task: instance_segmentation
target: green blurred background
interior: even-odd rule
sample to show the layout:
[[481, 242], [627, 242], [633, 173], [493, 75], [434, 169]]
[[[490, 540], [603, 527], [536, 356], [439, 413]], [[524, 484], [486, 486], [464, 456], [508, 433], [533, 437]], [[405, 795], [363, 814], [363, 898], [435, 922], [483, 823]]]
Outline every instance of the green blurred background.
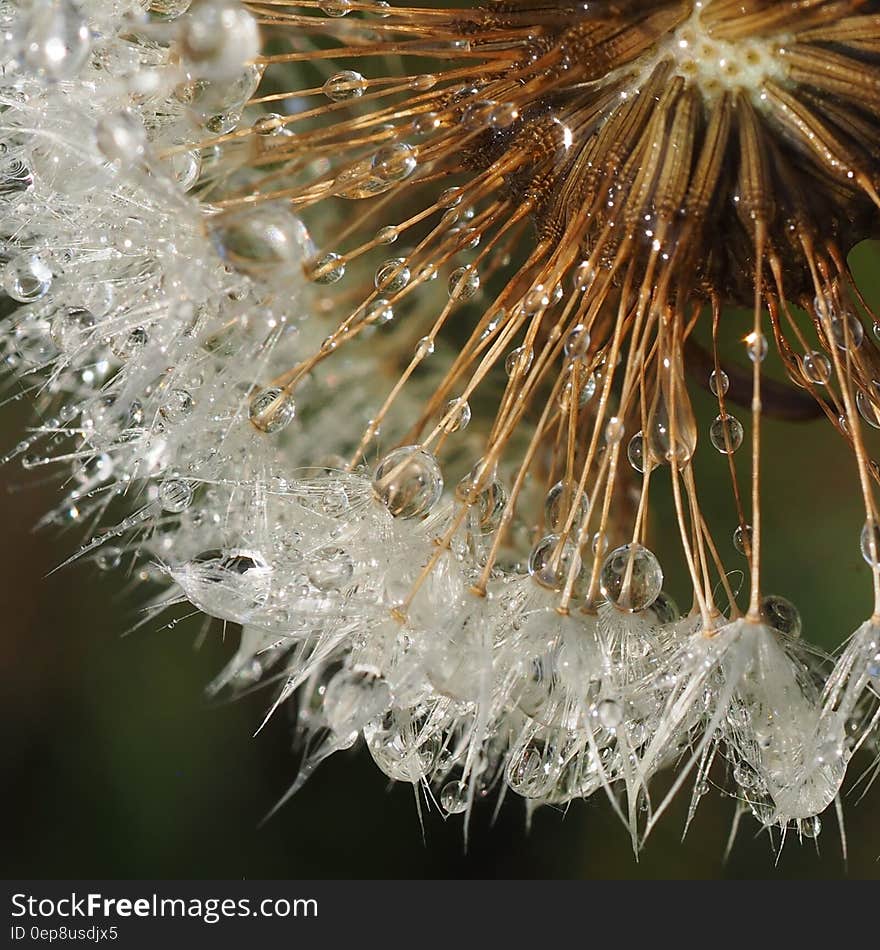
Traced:
[[[492, 826], [490, 808], [476, 814], [466, 854], [460, 818], [444, 821], [435, 811], [425, 814], [423, 838], [412, 788], [388, 785], [362, 748], [336, 756], [268, 823], [259, 823], [296, 775], [290, 717], [281, 711], [257, 737], [252, 737], [271, 696], [263, 691], [229, 704], [205, 700], [204, 688], [233, 649], [215, 627], [197, 649], [201, 622], [194, 618], [167, 630], [154, 623], [122, 636], [141, 617], [119, 578], [100, 576], [91, 562], [48, 573], [78, 546], [79, 537], [52, 529], [34, 533], [33, 525], [55, 500], [57, 489], [10, 465], [0, 471], [0, 511], [6, 542], [0, 549], [3, 625], [0, 634], [0, 723], [5, 798], [2, 869], [5, 877], [288, 878], [441, 878], [445, 877], [656, 878], [833, 877], [880, 878], [880, 781], [858, 802], [862, 786], [845, 797], [850, 860], [844, 862], [834, 815], [828, 811], [817, 843], [788, 843], [779, 857], [754, 822], [745, 822], [728, 861], [722, 858], [734, 809], [732, 800], [716, 794], [705, 796], [686, 841], [680, 841], [687, 798], [681, 798], [635, 861], [627, 837], [601, 796], [563, 811], [542, 809], [527, 831], [523, 807], [511, 800]], [[765, 441], [766, 590], [788, 596], [802, 610], [805, 637], [831, 650], [870, 612], [870, 575], [859, 553], [858, 536], [863, 521], [853, 461], [841, 439], [822, 422], [796, 425], [768, 422]], [[725, 460], [708, 449], [698, 454], [698, 479], [707, 517], [723, 546], [736, 526]], [[864, 244], [852, 257], [868, 298], [880, 308], [880, 252]], [[671, 505], [659, 503], [653, 526], [663, 566], [678, 562]], [[26, 407], [15, 401], [0, 409], [0, 447], [12, 447], [28, 419]], [[685, 579], [672, 573], [666, 585], [686, 608]], [[703, 433], [714, 413], [709, 395], [697, 397]], [[725, 324], [734, 338], [745, 333], [733, 314]]]

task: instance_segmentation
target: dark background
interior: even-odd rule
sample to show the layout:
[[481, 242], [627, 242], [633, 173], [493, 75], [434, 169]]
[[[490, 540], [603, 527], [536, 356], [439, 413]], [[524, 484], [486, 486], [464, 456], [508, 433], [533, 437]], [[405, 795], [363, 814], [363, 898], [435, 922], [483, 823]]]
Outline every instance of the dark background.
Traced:
[[[434, 811], [425, 814], [423, 837], [412, 787], [389, 786], [363, 749], [341, 754], [323, 765], [302, 791], [265, 825], [257, 826], [297, 773], [289, 717], [282, 711], [257, 738], [252, 735], [271, 697], [266, 691], [232, 703], [208, 701], [203, 690], [231, 650], [214, 627], [196, 650], [202, 623], [197, 617], [163, 630], [157, 621], [121, 636], [141, 618], [121, 579], [99, 575], [91, 562], [48, 573], [78, 546], [79, 536], [32, 528], [57, 497], [57, 489], [12, 465], [0, 470], [0, 590], [3, 624], [0, 634], [0, 732], [4, 797], [1, 869], [5, 877], [286, 878], [574, 877], [605, 878], [880, 877], [880, 782], [858, 801], [863, 785], [844, 797], [850, 856], [845, 864], [833, 812], [825, 813], [818, 845], [789, 840], [779, 857], [754, 822], [745, 822], [727, 863], [723, 858], [734, 802], [716, 793], [705, 796], [687, 840], [680, 842], [686, 796], [666, 817], [636, 863], [626, 834], [600, 796], [564, 811], [542, 809], [527, 831], [523, 807], [510, 800], [493, 828], [489, 808], [476, 814], [466, 854], [460, 817], [445, 821]], [[859, 553], [860, 507], [854, 462], [841, 439], [823, 422], [795, 425], [767, 423], [764, 465], [767, 591], [790, 597], [802, 611], [805, 637], [831, 650], [870, 613], [870, 574]], [[696, 458], [702, 503], [720, 542], [728, 540], [736, 522], [724, 460], [704, 449]], [[660, 503], [653, 526], [663, 566], [678, 562], [670, 505]], [[880, 305], [880, 254], [865, 245], [854, 257], [869, 299]], [[26, 407], [16, 400], [0, 408], [0, 447], [14, 446], [28, 420]], [[749, 331], [743, 315], [732, 314], [724, 329], [734, 341]], [[685, 607], [684, 579], [672, 573], [668, 586]], [[713, 413], [710, 398], [698, 400], [703, 434]], [[849, 786], [861, 771], [851, 766]]]

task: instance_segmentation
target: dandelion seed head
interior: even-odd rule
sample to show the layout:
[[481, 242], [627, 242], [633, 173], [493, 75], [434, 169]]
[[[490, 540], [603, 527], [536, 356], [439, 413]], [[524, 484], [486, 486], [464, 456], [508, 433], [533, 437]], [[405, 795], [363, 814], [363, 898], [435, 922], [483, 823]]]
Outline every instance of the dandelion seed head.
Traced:
[[[76, 523], [89, 533], [79, 552], [108, 572], [134, 563], [145, 583], [243, 629], [239, 649], [209, 689], [240, 691], [269, 676], [281, 683], [272, 709], [294, 700], [310, 754], [292, 792], [326, 756], [361, 739], [380, 770], [391, 779], [431, 787], [446, 814], [466, 814], [487, 796], [509, 789], [535, 806], [608, 793], [638, 844], [687, 780], [700, 800], [713, 764], [726, 763], [727, 789], [763, 824], [819, 834], [819, 814], [837, 798], [851, 754], [876, 733], [877, 625], [869, 620], [833, 662], [807, 645], [808, 624], [787, 598], [764, 591], [760, 473], [762, 421], [827, 415], [850, 446], [867, 514], [860, 545], [880, 604], [873, 463], [865, 437], [880, 415], [872, 312], [845, 264], [847, 253], [878, 226], [878, 6], [872, 2], [817, 2], [800, 12], [761, 0], [540, 5], [529, 0], [458, 7], [222, 0], [35, 0], [21, 10], [0, 2], [6, 68], [0, 81], [0, 284], [9, 303], [0, 334], [7, 369], [32, 396], [42, 420], [5, 461], [64, 470], [62, 497], [47, 521]], [[683, 614], [665, 589], [665, 569], [652, 549], [653, 498], [670, 490], [676, 518], [662, 529], [678, 542], [693, 600]], [[735, 519], [717, 539], [703, 515], [693, 459], [707, 457], [731, 478]], [[717, 328], [733, 304], [754, 310], [736, 354], [722, 351]], [[719, 402], [705, 440], [691, 402], [695, 383]], [[747, 603], [738, 600], [727, 561], [748, 565]], [[671, 795], [651, 799], [655, 773], [675, 769]], [[789, 383], [767, 376], [771, 346], [782, 360]], [[732, 460], [751, 446], [747, 484]]]

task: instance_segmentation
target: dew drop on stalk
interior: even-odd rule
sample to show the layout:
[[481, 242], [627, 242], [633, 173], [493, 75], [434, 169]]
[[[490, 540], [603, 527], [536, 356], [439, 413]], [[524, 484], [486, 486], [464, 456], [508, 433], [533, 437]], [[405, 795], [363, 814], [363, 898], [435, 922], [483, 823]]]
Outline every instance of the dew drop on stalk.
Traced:
[[468, 425], [471, 419], [471, 408], [469, 402], [461, 396], [450, 400], [446, 405], [443, 412], [441, 423], [444, 431], [451, 433], [465, 429]]
[[816, 351], [812, 351], [805, 354], [802, 358], [802, 367], [805, 378], [810, 382], [817, 385], [827, 385], [831, 377], [832, 371], [832, 367], [830, 359], [823, 353]]
[[880, 409], [876, 403], [880, 401], [880, 391], [873, 398], [867, 395], [864, 390], [858, 389], [856, 393], [856, 403], [859, 414], [865, 422], [873, 428], [880, 429]]
[[146, 132], [143, 124], [130, 113], [123, 112], [104, 116], [98, 122], [96, 128], [96, 143], [99, 151], [108, 162], [119, 162], [124, 171], [129, 163], [140, 161], [144, 157], [146, 150]]
[[416, 355], [419, 359], [423, 359], [433, 354], [435, 347], [433, 339], [427, 336], [420, 339], [417, 344], [415, 350]]
[[448, 282], [448, 289], [449, 297], [454, 300], [468, 300], [475, 296], [480, 287], [480, 278], [476, 270], [471, 265], [465, 265], [454, 270], [450, 275]]
[[510, 378], [516, 375], [523, 376], [530, 370], [533, 360], [533, 350], [524, 346], [520, 346], [511, 351], [507, 356], [505, 360], [505, 372]]
[[717, 415], [710, 428], [710, 439], [714, 447], [723, 454], [732, 454], [738, 450], [742, 444], [744, 435], [743, 427], [739, 420], [727, 413]]
[[351, 11], [352, 7], [351, 0], [324, 0], [320, 5], [320, 9], [329, 17], [344, 17]]
[[588, 261], [583, 261], [574, 269], [573, 276], [574, 288], [579, 291], [585, 291], [591, 286], [595, 279], [596, 275], [595, 267]]
[[[459, 481], [455, 490], [455, 497], [459, 502], [466, 503], [470, 502], [476, 514], [476, 526], [481, 534], [490, 534], [497, 529], [501, 521], [508, 498], [507, 492], [502, 482], [495, 476], [489, 477], [483, 470], [483, 461], [478, 461], [470, 472]], [[486, 483], [473, 494], [475, 485], [482, 479]]]
[[768, 344], [766, 336], [761, 333], [753, 332], [747, 335], [745, 342], [747, 353], [750, 360], [754, 363], [762, 363], [766, 358], [768, 351]]
[[856, 316], [850, 312], [846, 311], [842, 313], [832, 313], [828, 319], [828, 323], [832, 340], [837, 347], [842, 350], [850, 349], [854, 350], [860, 348], [864, 339], [864, 326]]
[[563, 541], [559, 535], [550, 534], [538, 541], [533, 548], [529, 556], [528, 565], [529, 574], [542, 586], [552, 590], [562, 589], [566, 584], [569, 574], [573, 572], [576, 578], [582, 567], [581, 559], [576, 547], [570, 540]]
[[63, 307], [53, 317], [50, 326], [50, 332], [55, 343], [60, 349], [71, 349], [82, 345], [88, 341], [97, 322], [93, 314], [88, 310], [76, 307]]
[[870, 519], [863, 526], [860, 537], [860, 547], [862, 555], [866, 563], [873, 569], [880, 569], [880, 528], [874, 520]]
[[417, 166], [416, 152], [412, 146], [402, 142], [397, 142], [380, 148], [374, 155], [371, 162], [372, 169], [378, 178], [383, 182], [392, 183], [402, 181], [410, 176]]
[[663, 581], [663, 572], [655, 555], [641, 544], [631, 543], [617, 548], [607, 556], [599, 575], [600, 589], [607, 600], [619, 608], [631, 612], [643, 610], [651, 605], [661, 592]]
[[386, 298], [378, 297], [368, 305], [366, 316], [366, 321], [371, 324], [375, 324], [380, 326], [388, 323], [394, 319], [394, 311], [390, 303]]
[[296, 409], [296, 404], [291, 393], [277, 387], [270, 387], [259, 391], [251, 398], [248, 409], [249, 421], [260, 431], [269, 434], [277, 433], [287, 427], [295, 419]]
[[604, 433], [606, 442], [610, 447], [619, 444], [622, 440], [625, 434], [625, 427], [622, 419], [616, 416], [612, 416], [606, 424]]
[[310, 271], [314, 282], [320, 284], [331, 284], [337, 282], [344, 276], [346, 268], [344, 259], [338, 254], [334, 252], [329, 252], [321, 256], [310, 265]]
[[752, 529], [750, 525], [740, 525], [734, 530], [733, 537], [733, 544], [737, 551], [742, 555], [747, 556], [751, 547], [752, 535]]
[[410, 280], [411, 274], [410, 270], [406, 263], [406, 259], [401, 257], [387, 260], [377, 267], [374, 277], [374, 286], [378, 291], [391, 294], [399, 291], [406, 287]]
[[366, 84], [364, 77], [359, 73], [353, 70], [344, 70], [334, 74], [326, 80], [322, 88], [325, 95], [333, 101], [341, 101], [359, 98], [363, 95]]
[[278, 138], [293, 135], [292, 131], [287, 128], [287, 124], [283, 115], [279, 113], [265, 113], [253, 122], [251, 127], [254, 133], [261, 136]]
[[570, 330], [566, 337], [564, 344], [564, 351], [567, 357], [571, 359], [580, 358], [582, 359], [587, 356], [591, 340], [589, 331], [583, 325], [579, 324]]
[[212, 232], [215, 243], [222, 257], [235, 269], [255, 277], [263, 276], [273, 282], [284, 282], [285, 274], [292, 275], [313, 253], [312, 243], [304, 225], [287, 207], [268, 203], [221, 214], [212, 223]]
[[722, 370], [717, 371], [713, 370], [710, 374], [709, 379], [709, 384], [711, 392], [716, 396], [722, 396], [726, 395], [729, 389], [729, 378], [727, 373]]
[[646, 454], [643, 434], [640, 430], [630, 439], [627, 449], [627, 458], [632, 468], [637, 472], [644, 474], [646, 466]]
[[375, 470], [372, 485], [377, 496], [394, 516], [406, 519], [421, 517], [429, 512], [441, 498], [443, 487], [443, 480], [439, 465], [432, 453], [418, 445], [409, 445], [398, 448], [387, 455], [380, 461]]
[[391, 244], [397, 241], [399, 234], [399, 229], [394, 226], [386, 226], [379, 229], [376, 234], [375, 239], [379, 244]]
[[180, 39], [180, 53], [189, 73], [197, 78], [217, 82], [225, 82], [235, 77], [240, 73], [242, 65], [256, 58], [260, 51], [260, 35], [255, 19], [243, 6], [234, 0], [212, 0], [195, 4], [181, 24]]
[[[545, 499], [545, 516], [548, 527], [555, 531], [563, 528], [568, 520], [577, 491], [577, 484], [572, 482], [559, 481], [549, 490]], [[589, 500], [584, 491], [578, 496], [577, 511], [573, 520], [573, 527], [575, 531], [589, 510]]]

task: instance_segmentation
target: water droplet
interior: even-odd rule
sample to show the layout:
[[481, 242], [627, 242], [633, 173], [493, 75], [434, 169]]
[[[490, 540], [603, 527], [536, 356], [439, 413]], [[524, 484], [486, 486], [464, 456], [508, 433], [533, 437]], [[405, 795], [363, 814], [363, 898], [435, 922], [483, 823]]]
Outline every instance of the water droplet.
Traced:
[[185, 19], [180, 21], [179, 42], [180, 53], [189, 73], [194, 77], [217, 82], [226, 81], [240, 74], [243, 66], [256, 58], [260, 52], [260, 35], [255, 19], [237, 0], [208, 0], [193, 6]]
[[475, 296], [480, 286], [479, 274], [472, 266], [467, 265], [458, 268], [451, 273], [448, 282], [448, 293], [450, 298], [454, 300], [467, 300]]
[[544, 743], [535, 740], [523, 744], [513, 752], [508, 761], [505, 777], [508, 785], [514, 792], [527, 798], [542, 798], [551, 793], [561, 773], [561, 765], [557, 751], [552, 742]]
[[[545, 514], [547, 526], [554, 530], [559, 530], [564, 527], [569, 517], [577, 488], [577, 484], [570, 482], [558, 481], [549, 491], [545, 499]], [[577, 512], [573, 521], [575, 530], [586, 516], [589, 510], [589, 500], [585, 493], [581, 493], [578, 499]]]
[[880, 569], [880, 527], [873, 520], [869, 519], [863, 526], [860, 537], [860, 546], [862, 555], [866, 563], [873, 569]]
[[401, 258], [388, 259], [377, 267], [374, 277], [374, 285], [378, 291], [391, 294], [400, 291], [408, 285], [412, 273], [406, 263], [406, 258]]
[[351, 70], [344, 70], [336, 73], [326, 80], [322, 88], [325, 95], [333, 101], [339, 101], [360, 98], [368, 84], [361, 73]]
[[312, 584], [320, 590], [325, 592], [338, 590], [342, 588], [351, 580], [354, 570], [354, 566], [350, 556], [343, 549], [336, 547], [325, 547], [317, 550], [311, 554], [311, 559], [308, 569], [308, 577]]
[[10, 259], [3, 272], [3, 288], [7, 294], [15, 300], [22, 303], [30, 303], [46, 295], [51, 286], [53, 278], [52, 270], [42, 258], [33, 254], [23, 254]]
[[471, 419], [471, 409], [467, 400], [463, 398], [453, 398], [446, 405], [444, 411], [441, 424], [444, 430], [450, 433], [460, 431], [467, 427]]
[[423, 359], [434, 353], [434, 342], [432, 338], [427, 336], [420, 339], [417, 344], [415, 352], [418, 358]]
[[270, 434], [279, 432], [291, 423], [295, 416], [296, 410], [296, 405], [292, 395], [281, 388], [271, 387], [259, 391], [250, 401], [248, 414], [250, 422], [260, 431]]
[[604, 699], [596, 706], [596, 715], [603, 727], [612, 730], [616, 729], [623, 721], [623, 709], [620, 703], [613, 699]]
[[343, 738], [361, 730], [367, 723], [382, 715], [391, 704], [391, 692], [387, 683], [378, 672], [368, 668], [355, 667], [342, 669], [332, 677], [326, 686], [323, 698], [323, 711], [329, 725], [337, 735]]
[[366, 322], [371, 324], [382, 325], [389, 323], [394, 318], [394, 311], [387, 298], [379, 297], [369, 303], [365, 317]]
[[373, 479], [373, 489], [394, 517], [417, 518], [429, 512], [441, 498], [443, 487], [443, 478], [438, 464], [432, 453], [417, 445], [408, 445], [396, 449], [383, 458], [376, 467]]
[[375, 238], [376, 241], [381, 244], [391, 244], [397, 242], [399, 235], [399, 229], [394, 226], [385, 226], [377, 231]]
[[317, 259], [310, 267], [311, 280], [319, 284], [331, 284], [338, 281], [344, 276], [346, 267], [344, 259], [338, 253], [328, 252]]
[[631, 466], [634, 470], [640, 473], [644, 473], [646, 465], [646, 454], [643, 433], [640, 431], [630, 439], [627, 450], [627, 456]]
[[98, 150], [108, 162], [119, 162], [123, 172], [133, 163], [139, 163], [146, 154], [146, 134], [143, 124], [133, 113], [122, 112], [101, 117], [96, 124], [95, 139]]
[[287, 126], [288, 119], [283, 114], [269, 112], [262, 115], [254, 121], [251, 127], [254, 133], [264, 137], [281, 138], [290, 137], [293, 133]]
[[488, 116], [488, 123], [491, 128], [506, 128], [513, 124], [519, 117], [519, 112], [518, 108], [514, 103], [508, 102], [495, 103]]
[[95, 557], [95, 561], [99, 569], [105, 571], [113, 570], [117, 568], [121, 562], [122, 558], [122, 551], [117, 547], [110, 545], [105, 545], [100, 547]]
[[696, 426], [689, 400], [683, 390], [678, 390], [675, 405], [676, 413], [674, 434], [666, 400], [661, 395], [649, 416], [647, 432], [647, 441], [652, 461], [659, 464], [674, 463], [679, 467], [684, 467], [690, 462], [696, 448], [697, 438]]
[[177, 388], [171, 390], [166, 400], [159, 409], [160, 415], [169, 422], [177, 422], [187, 417], [193, 409], [193, 399], [188, 390]]
[[69, 307], [62, 307], [51, 320], [50, 332], [53, 340], [60, 350], [70, 351], [78, 348], [88, 342], [96, 325], [96, 321], [93, 314], [86, 309]]
[[830, 334], [835, 345], [842, 350], [846, 350], [848, 346], [857, 350], [862, 344], [864, 337], [864, 328], [861, 322], [853, 313], [847, 311], [842, 313], [832, 312], [828, 320], [830, 328]]
[[573, 281], [575, 289], [579, 291], [586, 291], [592, 284], [595, 279], [596, 273], [594, 266], [588, 261], [584, 260], [575, 269], [573, 273]]
[[722, 370], [716, 372], [714, 370], [710, 373], [709, 380], [709, 386], [712, 393], [716, 396], [723, 396], [727, 394], [729, 387], [729, 378], [727, 373]]
[[582, 359], [586, 357], [588, 352], [591, 339], [589, 331], [582, 325], [578, 323], [567, 335], [564, 344], [564, 351], [567, 357], [571, 359], [579, 358]]
[[528, 563], [529, 574], [542, 586], [552, 590], [561, 590], [565, 585], [570, 573], [574, 573], [576, 579], [582, 568], [581, 558], [574, 544], [568, 540], [563, 543], [559, 535], [549, 534], [537, 542], [530, 552]]
[[314, 250], [308, 232], [302, 222], [286, 207], [268, 203], [218, 215], [212, 224], [214, 241], [225, 261], [237, 270], [252, 276], [275, 280], [295, 280], [302, 264], [313, 256]]
[[371, 161], [373, 171], [380, 181], [387, 183], [399, 182], [410, 176], [417, 166], [416, 150], [411, 146], [403, 142], [396, 142], [382, 147], [376, 152]]
[[505, 371], [509, 378], [515, 375], [524, 376], [530, 370], [533, 360], [533, 350], [524, 346], [520, 346], [511, 351], [507, 356], [505, 360]]
[[26, 67], [52, 80], [69, 79], [76, 75], [84, 65], [91, 49], [91, 34], [85, 20], [76, 5], [70, 0], [51, 0], [51, 2], [32, 3], [25, 14], [20, 28], [22, 39], [22, 61]]
[[617, 548], [608, 555], [602, 567], [599, 578], [601, 591], [607, 600], [619, 608], [631, 612], [640, 611], [650, 606], [661, 592], [663, 581], [663, 571], [655, 555], [648, 549], [637, 543], [631, 543]]
[[125, 361], [134, 356], [143, 349], [149, 341], [149, 337], [145, 328], [141, 327], [136, 327], [111, 341], [111, 349], [115, 356], [121, 360]]
[[450, 208], [458, 206], [462, 200], [461, 187], [453, 186], [441, 192], [436, 202], [437, 206], [441, 208]]
[[562, 288], [558, 285], [552, 287], [548, 287], [541, 283], [538, 283], [529, 290], [524, 299], [522, 305], [524, 312], [528, 314], [533, 314], [548, 308], [558, 301], [562, 296]]
[[710, 439], [714, 447], [723, 454], [732, 454], [738, 450], [743, 442], [744, 432], [742, 424], [732, 415], [725, 413], [717, 416], [710, 428]]
[[674, 599], [667, 593], [662, 591], [648, 609], [655, 617], [658, 623], [662, 625], [672, 623], [676, 621], [681, 617], [681, 613]]
[[622, 440], [625, 434], [625, 427], [622, 419], [616, 416], [611, 416], [608, 421], [605, 428], [605, 440], [607, 445], [611, 446], [619, 444]]
[[832, 365], [828, 356], [823, 353], [817, 351], [813, 351], [805, 354], [802, 358], [802, 370], [805, 377], [809, 382], [820, 385], [827, 385], [832, 373]]
[[768, 345], [767, 338], [762, 334], [754, 331], [747, 335], [745, 340], [748, 356], [751, 361], [759, 363], [764, 361], [768, 352]]
[[802, 629], [802, 621], [798, 610], [789, 600], [778, 595], [768, 595], [761, 601], [761, 613], [766, 623], [773, 628], [793, 638], [799, 637]]
[[872, 398], [867, 395], [862, 389], [858, 389], [856, 393], [856, 402], [859, 415], [872, 427], [876, 429], [880, 429], [880, 410]]
[[165, 511], [172, 513], [179, 513], [189, 508], [192, 503], [194, 492], [192, 483], [184, 479], [172, 478], [164, 480], [160, 485], [158, 495], [160, 504]]
[[508, 499], [508, 494], [503, 484], [496, 479], [479, 491], [475, 502], [479, 515], [479, 528], [482, 534], [487, 535], [493, 533], [500, 525]]
[[464, 812], [467, 808], [468, 798], [468, 787], [464, 782], [458, 781], [451, 781], [444, 785], [440, 793], [440, 803], [444, 810], [449, 814], [456, 814]]
[[334, 17], [342, 17], [347, 15], [352, 8], [351, 0], [325, 0], [321, 3], [320, 8], [327, 16]]
[[744, 556], [747, 556], [751, 548], [752, 536], [752, 529], [750, 525], [738, 525], [733, 534], [733, 544], [737, 551]]

